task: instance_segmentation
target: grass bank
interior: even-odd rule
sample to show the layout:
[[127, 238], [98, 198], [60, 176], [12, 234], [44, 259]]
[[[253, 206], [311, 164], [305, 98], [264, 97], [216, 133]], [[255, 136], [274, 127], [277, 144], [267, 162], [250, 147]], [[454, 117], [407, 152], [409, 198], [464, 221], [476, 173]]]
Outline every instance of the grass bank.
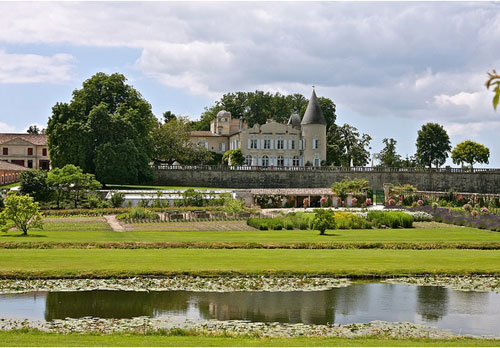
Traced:
[[26, 277], [101, 277], [145, 275], [192, 274], [208, 275], [213, 274], [328, 274], [338, 276], [381, 276], [423, 274], [500, 274], [500, 250], [459, 250], [455, 249], [423, 250], [346, 249], [331, 250], [247, 249], [56, 249], [2, 249], [0, 255], [0, 276], [21, 278]]
[[478, 346], [500, 346], [500, 340], [470, 339], [472, 338], [450, 339], [392, 339], [371, 337], [359, 339], [306, 337], [294, 338], [243, 338], [199, 336], [170, 336], [134, 334], [130, 335], [98, 335], [62, 334], [42, 333], [34, 331], [23, 332], [13, 331], [11, 332], [0, 332], [0, 346], [107, 346], [271, 346], [295, 346], [299, 347], [306, 346], [398, 346], [402, 347], [411, 346], [455, 347], [464, 346], [474, 347]]

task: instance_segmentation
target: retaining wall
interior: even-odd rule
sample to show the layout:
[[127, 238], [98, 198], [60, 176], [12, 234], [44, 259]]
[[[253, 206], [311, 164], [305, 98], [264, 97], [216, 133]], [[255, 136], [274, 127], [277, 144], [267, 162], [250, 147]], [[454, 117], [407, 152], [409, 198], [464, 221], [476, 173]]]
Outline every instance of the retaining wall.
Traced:
[[463, 192], [490, 193], [500, 193], [500, 170], [490, 170], [472, 173], [460, 171], [455, 169], [434, 171], [426, 170], [406, 172], [386, 170], [369, 171], [365, 168], [359, 171], [354, 168], [347, 170], [319, 170], [309, 169], [305, 170], [239, 169], [217, 168], [207, 166], [185, 167], [155, 168], [157, 185], [176, 186], [187, 186], [225, 188], [319, 188], [330, 187], [332, 183], [347, 178], [363, 178], [368, 180], [373, 190], [382, 190], [384, 183], [399, 184], [412, 184], [420, 190], [429, 191], [446, 191], [451, 190]]

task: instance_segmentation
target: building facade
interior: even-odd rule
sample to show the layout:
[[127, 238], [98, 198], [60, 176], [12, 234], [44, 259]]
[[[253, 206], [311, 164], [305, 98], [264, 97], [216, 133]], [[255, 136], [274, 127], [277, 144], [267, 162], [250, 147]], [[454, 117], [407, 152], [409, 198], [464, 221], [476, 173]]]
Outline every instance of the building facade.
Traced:
[[0, 186], [12, 183], [19, 181], [20, 176], [22, 172], [28, 170], [25, 167], [15, 164], [0, 160]]
[[308, 165], [319, 167], [326, 161], [326, 121], [320, 107], [314, 89], [303, 118], [296, 114], [291, 115], [287, 124], [278, 123], [272, 120], [265, 124], [261, 125], [256, 124], [248, 129], [244, 123], [237, 119], [233, 119], [230, 112], [220, 111], [212, 122], [210, 131], [191, 131], [191, 139], [194, 143], [204, 146], [209, 150], [219, 153], [234, 149], [241, 149], [245, 159], [245, 164], [249, 166], [268, 166], [287, 167]]
[[43, 134], [4, 133], [0, 133], [0, 160], [19, 165], [20, 166], [32, 169], [41, 169], [50, 170], [50, 163], [47, 142], [47, 136]]

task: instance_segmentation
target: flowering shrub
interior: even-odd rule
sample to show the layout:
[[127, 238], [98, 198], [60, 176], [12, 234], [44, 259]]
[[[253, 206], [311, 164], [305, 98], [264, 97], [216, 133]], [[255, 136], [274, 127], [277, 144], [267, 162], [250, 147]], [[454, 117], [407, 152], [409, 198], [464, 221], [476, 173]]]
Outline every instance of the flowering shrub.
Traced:
[[488, 208], [484, 207], [482, 207], [480, 211], [482, 212], [480, 213], [486, 214], [490, 213], [489, 212]]
[[372, 200], [369, 198], [367, 198], [365, 202], [366, 204], [366, 206], [368, 206], [372, 205]]
[[424, 205], [423, 199], [422, 201], [421, 199], [417, 201], [417, 204], [420, 206]]
[[466, 203], [463, 207], [463, 211], [464, 210], [468, 212], [472, 211], [472, 207], [471, 205], [467, 203], [467, 205]]
[[388, 202], [390, 206], [394, 206], [396, 202], [395, 201], [394, 199], [390, 199]]
[[475, 210], [474, 209], [471, 213], [472, 216], [475, 217], [478, 215], [478, 212]]
[[351, 201], [352, 205], [355, 205], [357, 202], [358, 201], [356, 197], [353, 197]]
[[303, 201], [303, 205], [304, 207], [308, 207], [309, 206], [309, 202], [310, 203], [308, 198], [305, 198]]
[[327, 201], [327, 198], [323, 196], [322, 198], [321, 196], [320, 202], [321, 206], [324, 206]]

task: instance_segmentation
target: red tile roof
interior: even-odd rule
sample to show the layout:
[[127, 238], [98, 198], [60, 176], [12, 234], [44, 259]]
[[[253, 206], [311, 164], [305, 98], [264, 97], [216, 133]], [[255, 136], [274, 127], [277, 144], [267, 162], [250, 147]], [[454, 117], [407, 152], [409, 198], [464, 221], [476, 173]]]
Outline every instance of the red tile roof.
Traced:
[[28, 170], [28, 168], [12, 163], [7, 162], [2, 160], [0, 160], [0, 170], [11, 171], [23, 171]]
[[3, 144], [12, 140], [15, 139], [19, 138], [24, 140], [34, 145], [47, 145], [47, 135], [43, 134], [37, 134], [17, 133], [0, 133], [0, 144]]

